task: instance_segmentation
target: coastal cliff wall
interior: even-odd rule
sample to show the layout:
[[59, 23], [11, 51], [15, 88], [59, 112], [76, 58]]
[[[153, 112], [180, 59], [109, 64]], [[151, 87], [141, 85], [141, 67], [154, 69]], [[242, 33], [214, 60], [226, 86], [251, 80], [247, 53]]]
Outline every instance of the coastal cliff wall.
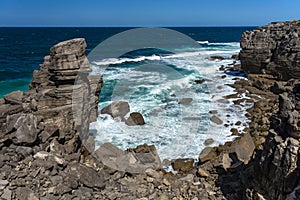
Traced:
[[240, 53], [240, 57], [242, 68], [245, 72], [249, 74], [254, 73], [265, 73], [273, 75], [280, 80], [287, 80], [291, 78], [299, 78], [300, 76], [300, 21], [291, 21], [289, 22], [280, 22], [272, 23], [266, 26], [259, 27], [253, 31], [248, 31], [244, 32], [241, 38], [240, 43], [242, 49]]
[[[270, 119], [270, 128], [266, 137], [266, 140], [261, 150], [257, 150], [253, 164], [255, 171], [253, 174], [253, 185], [254, 191], [259, 192], [266, 199], [299, 199], [300, 177], [300, 93], [299, 88], [300, 84], [299, 80], [300, 76], [300, 21], [291, 21], [289, 22], [277, 22], [258, 28], [253, 31], [244, 32], [241, 39], [241, 48], [240, 57], [242, 70], [247, 73], [248, 77], [253, 79], [254, 83], [260, 83], [259, 85], [267, 90], [272, 92], [277, 95], [278, 112], [273, 113]], [[264, 81], [275, 82], [270, 88]], [[254, 198], [252, 193], [248, 199]]]

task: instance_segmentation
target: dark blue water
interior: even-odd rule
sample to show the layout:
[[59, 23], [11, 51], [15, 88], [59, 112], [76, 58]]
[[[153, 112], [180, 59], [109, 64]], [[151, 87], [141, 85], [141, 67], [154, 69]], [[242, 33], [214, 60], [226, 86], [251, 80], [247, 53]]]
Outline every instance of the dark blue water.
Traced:
[[[50, 47], [59, 42], [74, 38], [82, 37], [86, 39], [88, 45], [87, 52], [88, 53], [97, 45], [109, 37], [131, 28], [4, 28], [0, 28], [0, 98], [4, 95], [15, 90], [27, 90], [32, 77], [32, 73], [34, 69], [38, 69], [40, 64], [43, 62], [43, 57], [49, 54]], [[198, 41], [221, 42], [239, 42], [241, 34], [246, 30], [251, 30], [256, 27], [182, 27], [180, 28], [170, 28], [185, 34]]]

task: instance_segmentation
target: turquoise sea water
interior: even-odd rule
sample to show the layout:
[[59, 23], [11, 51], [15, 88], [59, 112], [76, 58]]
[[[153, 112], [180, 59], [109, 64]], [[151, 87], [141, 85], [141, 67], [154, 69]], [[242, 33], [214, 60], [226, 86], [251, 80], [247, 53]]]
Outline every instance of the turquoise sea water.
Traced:
[[[254, 27], [204, 27], [200, 28], [171, 28], [185, 34], [198, 42], [199, 46], [191, 48], [183, 46], [176, 50], [176, 54], [156, 49], [139, 49], [127, 53], [118, 58], [108, 58], [101, 60], [90, 60], [93, 68], [93, 73], [103, 73], [104, 84], [99, 99], [99, 110], [113, 101], [124, 100], [129, 102], [132, 111], [141, 112], [145, 119], [147, 125], [130, 127], [121, 122], [117, 122], [107, 115], [99, 115], [98, 120], [90, 125], [90, 131], [95, 134], [97, 147], [106, 142], [111, 142], [123, 149], [145, 143], [150, 144], [155, 144], [161, 158], [192, 157], [197, 158], [199, 153], [204, 147], [204, 141], [208, 138], [214, 138], [214, 145], [220, 144], [233, 138], [230, 134], [230, 128], [237, 128], [241, 131], [243, 127], [234, 127], [236, 121], [246, 122], [245, 111], [248, 105], [242, 107], [235, 105], [230, 101], [224, 100], [223, 96], [233, 93], [233, 89], [225, 84], [234, 82], [234, 76], [227, 74], [225, 79], [220, 77], [225, 74], [217, 69], [221, 66], [232, 63], [231, 55], [240, 52], [239, 41], [242, 31], [254, 29]], [[0, 28], [0, 97], [14, 90], [26, 90], [31, 79], [32, 71], [38, 68], [38, 64], [42, 63], [44, 56], [49, 54], [49, 48], [58, 42], [77, 37], [85, 37], [88, 45], [87, 54], [98, 44], [113, 35], [128, 29], [129, 28]], [[213, 124], [210, 120], [209, 110], [218, 110], [218, 115], [229, 127]], [[183, 98], [191, 98], [194, 100], [188, 105], [181, 105], [177, 102]], [[225, 59], [221, 61], [207, 59], [213, 55], [222, 55]], [[196, 79], [208, 79], [204, 84], [194, 84]], [[110, 65], [107, 69], [103, 70], [102, 65]]]
[[[26, 90], [31, 79], [33, 70], [39, 68], [39, 64], [43, 63], [43, 57], [49, 54], [49, 50], [51, 46], [61, 41], [78, 37], [85, 37], [88, 45], [87, 53], [88, 52], [101, 42], [111, 36], [118, 33], [130, 29], [128, 28], [10, 28], [0, 27], [0, 98], [4, 95], [15, 90]], [[243, 31], [247, 30], [251, 30], [255, 27], [200, 27], [196, 28], [190, 27], [183, 28], [171, 28], [189, 36], [198, 41], [221, 42], [238, 42]]]

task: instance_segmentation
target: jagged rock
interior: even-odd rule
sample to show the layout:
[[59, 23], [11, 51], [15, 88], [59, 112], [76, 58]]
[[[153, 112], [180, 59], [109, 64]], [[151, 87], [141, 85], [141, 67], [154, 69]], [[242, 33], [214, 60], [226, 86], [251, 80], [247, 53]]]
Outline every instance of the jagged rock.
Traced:
[[21, 114], [17, 119], [13, 127], [16, 131], [12, 133], [11, 132], [11, 137], [14, 143], [17, 144], [31, 144], [35, 142], [37, 138], [38, 132], [38, 125], [39, 121], [37, 117], [35, 115], [31, 114]]
[[182, 98], [184, 99], [180, 99], [178, 102], [178, 104], [186, 105], [191, 103], [193, 100], [192, 98]]
[[277, 94], [281, 94], [281, 93], [285, 92], [286, 88], [284, 84], [284, 82], [282, 82], [276, 81], [272, 87], [270, 89], [273, 93]]
[[232, 59], [239, 60], [239, 54], [235, 54], [231, 56]]
[[21, 200], [29, 200], [27, 199], [34, 200], [39, 200], [39, 199], [34, 193], [32, 190], [26, 187], [20, 187], [16, 189], [16, 199]]
[[239, 138], [239, 139], [234, 142], [231, 148], [233, 149], [233, 151], [236, 155], [238, 160], [242, 161], [245, 165], [246, 164], [250, 161], [251, 157], [252, 156], [255, 149], [255, 145], [251, 136], [249, 135], [251, 134], [244, 134], [244, 135]]
[[173, 169], [177, 171], [186, 172], [190, 171], [193, 167], [194, 163], [194, 159], [190, 159], [189, 158], [185, 159], [176, 159], [172, 161], [172, 165]]
[[105, 176], [106, 176], [103, 171], [100, 171], [98, 172], [93, 169], [89, 167], [87, 167], [79, 163], [74, 162], [69, 164], [65, 171], [68, 175], [66, 176], [72, 176], [76, 178], [77, 182], [79, 182], [86, 186], [86, 187], [93, 188], [102, 188], [102, 190], [105, 186]]
[[291, 78], [300, 78], [300, 59], [299, 55], [300, 51], [300, 39], [298, 36], [300, 32], [300, 21], [291, 21], [289, 22], [282, 22], [272, 23], [267, 26], [260, 27], [253, 31], [247, 31], [243, 33], [240, 43], [242, 49], [240, 53], [240, 57], [242, 68], [246, 73], [264, 73], [271, 74], [281, 80], [287, 80]]
[[206, 162], [213, 159], [217, 156], [216, 149], [217, 148], [211, 147], [205, 147], [201, 152], [199, 155], [199, 161], [202, 163]]
[[12, 192], [12, 191], [8, 189], [5, 189], [4, 188], [3, 193], [1, 196], [2, 199], [7, 200], [11, 200]]
[[[279, 95], [279, 111], [277, 116], [274, 116], [271, 123], [272, 123], [275, 129], [284, 134], [294, 138], [299, 139], [300, 137], [300, 119], [299, 117], [300, 113], [300, 109], [298, 106], [299, 97], [297, 96], [298, 92], [294, 91], [289, 93], [285, 92]], [[295, 84], [295, 88], [297, 88], [299, 84]]]
[[21, 105], [22, 104], [23, 92], [19, 91], [15, 91], [11, 93], [4, 96], [4, 99], [7, 104], [17, 105]]
[[20, 105], [13, 105], [7, 104], [4, 104], [0, 105], [0, 123], [4, 124], [6, 121], [7, 116], [22, 112], [23, 111], [23, 107]]
[[112, 116], [113, 118], [120, 117], [124, 117], [130, 111], [130, 107], [128, 103], [129, 102], [120, 101], [116, 101], [118, 102], [114, 102], [107, 106], [102, 109], [101, 110], [101, 114], [108, 114]]
[[98, 159], [102, 161], [103, 164], [111, 168], [122, 171], [126, 172], [135, 173], [143, 173], [150, 168], [155, 170], [162, 168], [161, 162], [155, 147], [153, 145], [149, 146], [145, 144], [146, 145], [140, 145], [134, 149], [128, 149], [127, 151], [123, 151], [110, 143], [104, 143], [100, 148], [96, 150], [94, 154]]
[[200, 168], [198, 168], [197, 172], [201, 178], [202, 177], [207, 178], [209, 176], [208, 172], [207, 172], [204, 170]]
[[130, 112], [130, 115], [125, 121], [126, 124], [130, 126], [140, 125], [144, 125], [145, 123], [144, 119], [141, 113], [136, 112], [132, 112], [131, 114]]
[[9, 183], [7, 180], [0, 180], [0, 189], [3, 190]]

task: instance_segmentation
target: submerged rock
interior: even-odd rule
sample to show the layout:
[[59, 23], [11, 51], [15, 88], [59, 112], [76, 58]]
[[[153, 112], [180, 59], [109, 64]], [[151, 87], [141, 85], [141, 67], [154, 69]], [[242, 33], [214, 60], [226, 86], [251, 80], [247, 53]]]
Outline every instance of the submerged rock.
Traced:
[[191, 103], [193, 100], [192, 98], [182, 98], [184, 99], [180, 99], [178, 102], [178, 104], [186, 105]]
[[222, 125], [223, 123], [223, 122], [220, 118], [215, 115], [213, 115], [210, 119], [212, 122], [218, 125]]
[[213, 60], [222, 60], [226, 59], [222, 56], [221, 56], [215, 55], [217, 56], [210, 56], [210, 59]]
[[208, 146], [214, 143], [214, 139], [213, 138], [209, 138], [205, 140], [204, 143], [205, 146]]

